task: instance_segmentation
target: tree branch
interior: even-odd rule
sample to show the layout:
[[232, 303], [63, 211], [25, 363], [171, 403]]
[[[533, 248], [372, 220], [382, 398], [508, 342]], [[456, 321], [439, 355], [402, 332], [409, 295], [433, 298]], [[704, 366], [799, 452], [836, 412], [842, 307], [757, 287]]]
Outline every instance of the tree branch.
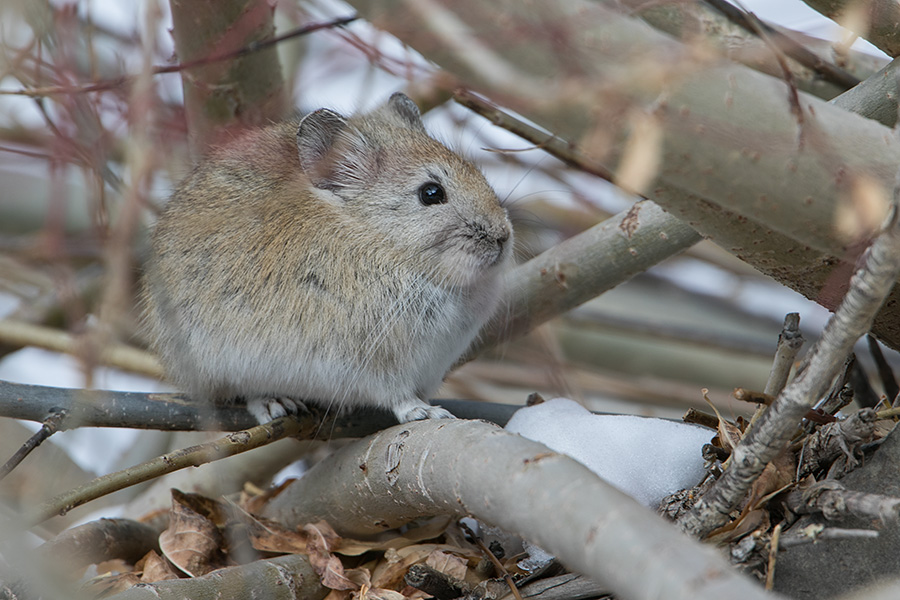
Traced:
[[347, 446], [320, 463], [270, 501], [263, 515], [290, 527], [324, 518], [349, 536], [371, 534], [406, 523], [417, 517], [443, 514], [470, 515], [534, 541], [572, 569], [609, 586], [613, 592], [625, 598], [652, 598], [664, 589], [668, 599], [770, 598], [754, 583], [733, 569], [716, 550], [681, 535], [671, 525], [596, 476], [582, 465], [535, 442], [505, 432], [482, 422], [428, 420], [397, 426]]
[[[0, 380], [0, 416], [42, 422], [54, 407], [66, 409], [69, 414], [60, 429], [79, 427], [116, 427], [170, 431], [238, 431], [251, 428], [259, 423], [242, 405], [213, 406], [203, 402], [196, 402], [178, 393], [151, 393], [72, 389], [11, 383]], [[321, 439], [365, 436], [395, 424], [396, 420], [389, 412], [374, 410], [357, 411], [330, 417], [328, 422], [323, 424], [319, 433]], [[519, 406], [465, 400], [441, 399], [435, 401], [461, 419], [481, 419], [504, 425]]]
[[900, 29], [896, 26], [900, 21], [900, 6], [895, 0], [868, 0], [863, 4], [850, 0], [802, 0], [808, 5], [825, 16], [847, 27], [853, 26], [845, 17], [847, 12], [863, 7], [868, 9], [867, 19], [861, 24], [862, 28], [853, 32], [867, 40], [890, 56], [895, 57], [900, 56]]

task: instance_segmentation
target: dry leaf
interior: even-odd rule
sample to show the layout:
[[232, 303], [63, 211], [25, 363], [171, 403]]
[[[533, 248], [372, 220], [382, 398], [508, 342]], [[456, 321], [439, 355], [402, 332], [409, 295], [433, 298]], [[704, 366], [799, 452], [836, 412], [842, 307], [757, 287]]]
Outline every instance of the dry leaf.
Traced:
[[169, 561], [185, 573], [194, 577], [203, 575], [222, 566], [221, 549], [224, 540], [216, 524], [205, 515], [198, 512], [191, 505], [199, 507], [203, 510], [210, 507], [197, 502], [196, 495], [183, 494], [173, 489], [173, 504], [168, 528], [161, 534], [159, 539], [161, 552]]
[[748, 507], [758, 508], [760, 500], [793, 484], [796, 468], [793, 452], [782, 452], [765, 467], [762, 473], [752, 485], [748, 498]]
[[460, 581], [464, 581], [468, 570], [467, 561], [453, 554], [439, 550], [433, 550], [426, 559], [425, 564], [432, 567], [441, 572]]
[[726, 544], [743, 537], [752, 532], [760, 529], [767, 530], [770, 524], [770, 521], [767, 510], [757, 510], [745, 511], [733, 521], [715, 530], [706, 538], [706, 542], [716, 545]]
[[93, 578], [84, 583], [82, 590], [86, 596], [99, 598], [100, 597], [108, 596], [122, 592], [140, 583], [139, 577], [134, 573], [130, 572], [113, 575], [105, 574]]
[[359, 585], [346, 575], [341, 560], [332, 554], [317, 554], [314, 561], [312, 554], [310, 556], [311, 562], [315, 571], [320, 578], [322, 585], [331, 589], [338, 590], [355, 590], [359, 589]]
[[402, 580], [411, 565], [426, 562], [429, 556], [436, 552], [442, 552], [465, 558], [474, 562], [478, 561], [480, 557], [475, 551], [445, 544], [420, 544], [406, 547], [386, 553], [387, 560], [381, 561], [374, 569], [372, 575], [372, 586], [386, 588], [397, 588], [402, 586]]
[[367, 589], [361, 594], [357, 596], [361, 600], [406, 600], [406, 597], [402, 594], [393, 590], [378, 588], [370, 588], [372, 589]]
[[240, 504], [242, 509], [254, 515], [261, 514], [268, 503], [282, 492], [293, 483], [296, 479], [287, 479], [278, 486], [267, 490], [260, 494], [251, 497], [244, 492]]
[[149, 583], [180, 578], [178, 574], [170, 563], [154, 551], [151, 550], [135, 564], [135, 569], [142, 571], [140, 579], [141, 583]]
[[243, 521], [252, 546], [256, 550], [264, 552], [283, 553], [307, 553], [309, 537], [307, 533], [288, 529], [274, 521], [257, 517], [242, 511], [236, 512]]
[[308, 524], [302, 528], [302, 533], [307, 536], [307, 552], [311, 565], [325, 587], [335, 590], [357, 590], [361, 587], [346, 575], [341, 561], [331, 553], [331, 549], [340, 544], [340, 538], [332, 528], [323, 521], [316, 524]]
[[708, 396], [708, 389], [704, 388], [701, 390], [704, 400], [708, 403], [715, 413], [718, 419], [717, 434], [713, 439], [714, 444], [718, 438], [718, 443], [721, 447], [730, 451], [739, 443], [742, 436], [741, 431], [734, 425], [725, 420]]
[[339, 548], [334, 549], [335, 552], [345, 556], [357, 556], [370, 551], [383, 551], [391, 549], [398, 550], [418, 543], [422, 541], [436, 538], [444, 534], [448, 526], [455, 521], [455, 517], [436, 517], [428, 520], [416, 527], [406, 529], [402, 534], [395, 531], [384, 532], [374, 539], [370, 540], [359, 540], [343, 538]]

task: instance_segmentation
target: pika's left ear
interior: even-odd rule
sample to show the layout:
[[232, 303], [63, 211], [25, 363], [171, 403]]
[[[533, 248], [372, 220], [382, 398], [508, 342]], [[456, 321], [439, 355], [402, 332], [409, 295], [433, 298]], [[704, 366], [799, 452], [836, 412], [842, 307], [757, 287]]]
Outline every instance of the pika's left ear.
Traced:
[[400, 118], [402, 125], [411, 129], [425, 133], [425, 129], [419, 109], [415, 103], [407, 96], [400, 92], [394, 92], [388, 101], [387, 107], [393, 115]]

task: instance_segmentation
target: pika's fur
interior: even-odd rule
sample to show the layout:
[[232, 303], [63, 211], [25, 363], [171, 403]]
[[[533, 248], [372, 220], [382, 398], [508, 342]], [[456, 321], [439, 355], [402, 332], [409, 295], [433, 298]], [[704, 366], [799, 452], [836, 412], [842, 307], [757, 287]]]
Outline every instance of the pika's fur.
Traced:
[[399, 92], [376, 112], [348, 118], [323, 108], [302, 118], [253, 131], [214, 152], [180, 184], [156, 224], [144, 282], [145, 321], [150, 337], [170, 379], [191, 397], [215, 403], [242, 399], [261, 423], [296, 409], [303, 401], [338, 407], [378, 406], [390, 409], [401, 422], [452, 415], [425, 402], [497, 307], [501, 274], [510, 261], [513, 232], [506, 212], [477, 168], [427, 135], [416, 104]]

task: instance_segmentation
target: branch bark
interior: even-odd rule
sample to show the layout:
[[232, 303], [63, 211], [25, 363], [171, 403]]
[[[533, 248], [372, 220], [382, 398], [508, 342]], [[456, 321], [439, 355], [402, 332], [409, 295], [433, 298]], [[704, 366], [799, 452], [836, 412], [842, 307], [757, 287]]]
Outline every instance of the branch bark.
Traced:
[[[259, 422], [241, 405], [215, 406], [193, 401], [177, 393], [151, 393], [70, 389], [12, 383], [0, 380], [0, 416], [42, 422], [53, 408], [63, 408], [70, 414], [61, 428], [72, 428], [77, 426], [116, 427], [170, 431], [238, 431], [256, 426]], [[320, 438], [361, 437], [396, 424], [396, 420], [388, 411], [362, 410], [331, 418], [321, 425]], [[448, 399], [434, 401], [462, 419], [483, 419], [503, 426], [519, 406], [494, 403]]]
[[867, 9], [867, 19], [854, 29], [854, 33], [867, 40], [890, 56], [897, 57], [900, 53], [900, 29], [896, 26], [900, 21], [900, 6], [894, 0], [867, 0], [862, 3], [851, 0], [802, 0], [808, 5], [825, 16], [831, 18], [846, 27], [853, 27], [853, 23], [845, 19], [849, 11], [863, 8]]
[[700, 235], [685, 223], [666, 213], [652, 202], [639, 202], [629, 209], [561, 243], [513, 270], [504, 284], [503, 309], [468, 351], [464, 360], [469, 360], [487, 348], [527, 333], [539, 325], [595, 297], [700, 241]]
[[[781, 69], [774, 52], [782, 52], [799, 88], [824, 99], [830, 99], [859, 83], [857, 77], [831, 63], [826, 52], [805, 49], [806, 45], [793, 39], [806, 37], [792, 32], [784, 33], [767, 25], [761, 24], [771, 36], [769, 45], [747, 26], [748, 16], [734, 5], [725, 6], [725, 0], [671, 4], [648, 3], [644, 0], [617, 0], [607, 4], [627, 9], [655, 28], [687, 43], [704, 43], [729, 58], [768, 75], [781, 77]], [[729, 10], [730, 17], [722, 13], [722, 9]]]
[[152, 584], [141, 584], [118, 594], [108, 596], [107, 600], [197, 600], [216, 599], [220, 600], [257, 598], [260, 590], [265, 590], [265, 599], [270, 600], [317, 600], [325, 597], [330, 590], [323, 588], [306, 555], [292, 554], [214, 571], [202, 577], [164, 581]]
[[[191, 147], [195, 156], [202, 156], [210, 144], [214, 144], [231, 127], [238, 125], [242, 127], [257, 126], [283, 117], [288, 105], [287, 96], [276, 48], [270, 48], [221, 63], [211, 63], [181, 71]], [[179, 59], [183, 63], [233, 51], [272, 37], [274, 33], [274, 5], [266, 0], [231, 0], [224, 2], [209, 0], [170, 0], [173, 20], [173, 34]]]
[[428, 420], [395, 427], [349, 445], [321, 462], [272, 500], [262, 516], [276, 519], [289, 527], [323, 518], [350, 536], [372, 534], [402, 525], [417, 517], [443, 514], [470, 515], [528, 538], [556, 556], [570, 568], [609, 586], [621, 598], [656, 598], [662, 589], [670, 599], [770, 598], [757, 585], [730, 567], [717, 550], [680, 535], [675, 528], [571, 459], [538, 444], [481, 422]]

